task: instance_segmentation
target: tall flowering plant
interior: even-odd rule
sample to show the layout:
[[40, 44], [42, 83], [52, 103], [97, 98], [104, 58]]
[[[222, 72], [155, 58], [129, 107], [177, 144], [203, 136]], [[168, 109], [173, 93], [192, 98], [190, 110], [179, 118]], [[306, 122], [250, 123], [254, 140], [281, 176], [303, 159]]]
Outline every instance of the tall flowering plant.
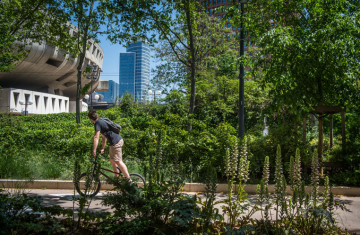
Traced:
[[312, 155], [311, 172], [311, 181], [312, 189], [311, 198], [313, 203], [313, 207], [316, 207], [318, 199], [319, 187], [319, 166], [317, 150], [315, 150], [313, 156]]
[[[225, 163], [226, 167], [225, 169], [225, 173], [228, 179], [228, 200], [221, 201], [227, 205], [222, 207], [224, 214], [226, 213], [228, 216], [231, 228], [235, 227], [235, 222], [239, 215], [244, 213], [244, 211], [248, 209], [248, 205], [243, 204], [247, 200], [247, 195], [244, 189], [244, 187], [249, 177], [249, 168], [250, 162], [248, 161], [247, 154], [248, 156], [247, 149], [246, 138], [245, 138], [239, 155], [239, 148], [237, 142], [235, 143], [231, 152], [227, 148], [225, 159]], [[235, 199], [233, 199], [233, 190], [235, 182], [238, 182], [237, 186], [238, 190]]]

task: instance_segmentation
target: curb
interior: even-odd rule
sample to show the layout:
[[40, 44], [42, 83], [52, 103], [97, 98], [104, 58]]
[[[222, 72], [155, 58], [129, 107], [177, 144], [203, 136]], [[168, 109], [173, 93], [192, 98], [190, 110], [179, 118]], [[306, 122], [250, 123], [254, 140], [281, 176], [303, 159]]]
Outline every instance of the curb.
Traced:
[[[17, 188], [40, 189], [69, 189], [73, 190], [74, 186], [73, 182], [69, 180], [37, 180], [33, 181], [23, 180], [14, 180], [0, 179], [0, 188]], [[331, 187], [330, 191], [334, 193], [334, 195], [353, 196], [360, 196], [360, 188], [356, 187], [337, 186], [335, 187]], [[183, 188], [183, 192], [205, 192], [205, 184], [197, 183], [186, 183]], [[244, 188], [245, 192], [249, 194], [256, 194], [257, 185], [246, 185]], [[217, 184], [217, 193], [228, 193], [228, 184]], [[104, 184], [101, 189], [104, 190], [112, 189], [112, 185], [108, 184]], [[274, 193], [274, 185], [267, 185], [269, 193]], [[311, 193], [312, 186], [306, 186], [305, 189], [306, 193]], [[287, 188], [287, 193], [292, 194], [289, 185]], [[324, 191], [324, 187], [320, 186], [318, 191]], [[237, 190], [237, 185], [235, 185], [233, 190]]]

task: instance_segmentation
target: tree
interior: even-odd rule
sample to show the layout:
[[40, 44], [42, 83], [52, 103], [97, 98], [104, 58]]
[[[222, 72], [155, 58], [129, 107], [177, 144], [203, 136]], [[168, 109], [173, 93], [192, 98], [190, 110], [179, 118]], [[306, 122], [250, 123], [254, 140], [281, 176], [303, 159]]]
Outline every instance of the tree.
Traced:
[[[142, 21], [141, 11], [136, 8], [140, 6], [146, 9], [151, 9], [153, 2], [149, 3], [145, 0], [141, 0], [136, 2], [121, 0], [66, 0], [68, 10], [71, 16], [72, 21], [77, 26], [77, 40], [76, 44], [77, 50], [75, 56], [78, 58], [79, 62], [77, 69], [78, 73], [76, 104], [76, 122], [80, 124], [80, 108], [79, 103], [82, 86], [81, 85], [81, 77], [89, 70], [83, 69], [85, 56], [88, 47], [91, 39], [95, 42], [99, 42], [98, 35], [107, 35], [108, 39], [115, 43], [127, 43], [132, 40], [136, 41], [138, 37], [143, 38], [147, 38], [151, 43], [151, 37], [149, 38], [145, 35], [148, 29]], [[129, 12], [132, 12], [132, 17], [129, 17]]]
[[[168, 0], [168, 7], [164, 6], [162, 12], [166, 14], [169, 21], [164, 21], [163, 18], [159, 18], [157, 12], [151, 11], [149, 16], [153, 22], [156, 30], [160, 33], [159, 38], [161, 40], [166, 40], [176, 58], [184, 65], [185, 65], [190, 72], [190, 98], [189, 113], [190, 115], [194, 113], [195, 101], [196, 71], [196, 65], [197, 55], [194, 43], [195, 37], [194, 27], [196, 27], [196, 20], [199, 14], [198, 2], [191, 0], [186, 0], [176, 1]], [[171, 17], [173, 13], [175, 13], [175, 17]], [[189, 124], [189, 130], [191, 130], [191, 124]], [[183, 53], [188, 54], [185, 58]], [[180, 21], [180, 24], [176, 23]]]
[[33, 43], [44, 43], [45, 41], [59, 48], [65, 48], [71, 51], [72, 39], [69, 35], [68, 15], [63, 6], [63, 1], [53, 0], [20, 0], [14, 1], [8, 0], [0, 1], [0, 72], [11, 72], [15, 67], [17, 62], [25, 58], [28, 55], [27, 46]]
[[76, 105], [76, 123], [80, 124], [80, 105], [81, 79], [84, 74], [90, 71], [83, 69], [85, 57], [87, 50], [89, 46], [89, 40], [91, 39], [98, 43], [97, 36], [100, 33], [105, 33], [99, 28], [106, 23], [105, 22], [107, 11], [103, 4], [97, 1], [93, 0], [78, 0], [80, 1], [66, 0], [67, 8], [71, 16], [71, 19], [74, 23], [76, 27], [74, 30], [77, 32], [75, 33], [76, 39], [76, 53], [73, 57], [77, 57], [79, 61], [77, 68], [77, 82]]
[[[140, 12], [144, 22], [148, 23], [146, 28], [154, 30], [159, 33], [158, 38], [167, 42], [172, 51], [172, 55], [177, 58], [178, 61], [189, 70], [190, 96], [189, 114], [193, 114], [195, 106], [196, 68], [196, 61], [200, 58], [197, 53], [195, 45], [195, 42], [198, 32], [196, 32], [197, 23], [197, 19], [199, 19], [200, 13], [202, 10], [201, 6], [196, 0], [187, 0], [175, 1], [171, 0], [165, 1], [148, 1], [150, 5], [155, 3], [155, 7], [149, 8], [146, 4], [144, 5], [138, 4], [136, 10], [132, 12], [127, 12], [129, 17], [133, 18], [133, 15]], [[189, 129], [191, 129], [191, 125], [189, 125]]]
[[360, 32], [359, 23], [360, 3], [356, 1], [341, 0], [330, 3], [322, 0], [314, 1], [275, 1], [255, 0], [246, 5], [247, 29], [251, 37], [251, 42], [256, 43], [262, 52], [253, 57], [257, 66], [261, 67], [264, 73], [263, 84], [271, 83], [273, 88], [270, 92], [272, 101], [271, 106], [274, 111], [285, 107], [288, 112], [294, 113], [299, 112], [305, 114], [319, 104], [326, 105], [336, 105], [344, 106], [354, 104], [359, 101], [359, 90], [357, 84], [360, 73], [358, 69], [360, 46]]
[[[226, 53], [230, 55], [235, 53], [231, 48], [235, 47], [235, 40], [232, 35], [233, 33], [230, 28], [223, 27], [217, 18], [211, 17], [200, 11], [194, 17], [195, 21], [192, 26], [193, 40], [193, 48], [189, 47], [187, 43], [190, 37], [188, 33], [189, 31], [185, 19], [177, 24], [173, 25], [172, 35], [163, 35], [160, 47], [156, 48], [156, 57], [167, 63], [157, 66], [157, 72], [154, 77], [153, 82], [164, 85], [176, 83], [178, 89], [184, 90], [190, 97], [190, 101], [189, 114], [193, 114], [195, 110], [197, 93], [195, 88], [202, 78], [202, 74], [213, 67], [217, 66], [218, 56]], [[190, 52], [194, 49], [194, 53]]]

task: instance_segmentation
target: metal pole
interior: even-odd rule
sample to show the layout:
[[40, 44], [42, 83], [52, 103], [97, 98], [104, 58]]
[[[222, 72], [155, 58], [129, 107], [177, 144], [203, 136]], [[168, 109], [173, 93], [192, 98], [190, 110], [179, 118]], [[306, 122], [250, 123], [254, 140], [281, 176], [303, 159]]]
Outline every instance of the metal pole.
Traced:
[[[242, 62], [240, 65], [239, 84], [239, 134], [239, 138], [243, 139], [244, 135], [244, 67]], [[244, 7], [244, 3], [241, 3], [241, 14], [240, 43], [240, 56], [241, 58], [244, 54], [244, 34], [243, 23]]]
[[91, 102], [91, 111], [93, 108], [93, 104], [92, 100], [94, 99], [92, 99], [93, 95], [92, 90], [92, 86], [93, 80], [91, 75], [91, 98], [90, 96]]
[[25, 117], [27, 114], [27, 102], [26, 100], [25, 107]]

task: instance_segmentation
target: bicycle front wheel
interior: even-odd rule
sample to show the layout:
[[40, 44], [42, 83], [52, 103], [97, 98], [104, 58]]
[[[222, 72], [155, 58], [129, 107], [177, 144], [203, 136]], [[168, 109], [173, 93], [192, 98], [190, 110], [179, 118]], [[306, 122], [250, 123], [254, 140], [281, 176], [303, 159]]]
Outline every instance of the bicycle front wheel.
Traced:
[[130, 179], [135, 183], [136, 183], [138, 187], [141, 186], [145, 185], [145, 180], [140, 174], [134, 173], [130, 173], [129, 176], [130, 174]]
[[81, 174], [79, 182], [76, 182], [75, 187], [78, 193], [83, 197], [86, 195], [88, 197], [93, 197], [99, 193], [101, 187], [101, 183], [100, 180], [90, 179], [89, 179], [90, 181], [88, 185], [86, 185], [86, 183], [87, 173], [82, 173], [84, 174]]

